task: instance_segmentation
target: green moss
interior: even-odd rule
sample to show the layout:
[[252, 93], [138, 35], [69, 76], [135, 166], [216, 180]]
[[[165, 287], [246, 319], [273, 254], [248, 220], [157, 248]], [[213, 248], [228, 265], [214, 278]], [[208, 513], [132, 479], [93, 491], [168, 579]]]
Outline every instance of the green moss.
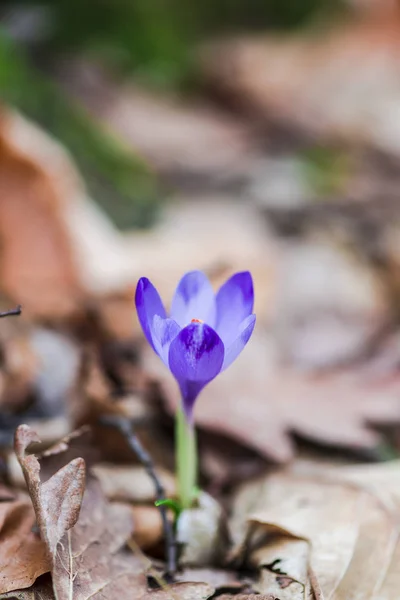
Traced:
[[315, 196], [322, 199], [328, 197], [334, 196], [343, 192], [351, 172], [351, 161], [349, 156], [345, 152], [326, 147], [313, 147], [302, 153], [299, 158], [304, 177], [311, 188], [315, 191]]

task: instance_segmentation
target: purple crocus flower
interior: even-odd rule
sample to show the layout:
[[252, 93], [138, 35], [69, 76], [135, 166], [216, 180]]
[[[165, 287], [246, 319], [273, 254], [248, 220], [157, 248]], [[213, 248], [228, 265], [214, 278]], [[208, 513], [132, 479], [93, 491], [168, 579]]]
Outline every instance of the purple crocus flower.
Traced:
[[168, 316], [157, 290], [147, 278], [143, 277], [138, 282], [135, 299], [139, 320], [147, 340], [177, 380], [182, 394], [183, 406], [187, 419], [191, 422], [194, 403], [202, 388], [234, 361], [247, 343], [254, 329], [256, 316], [252, 314], [254, 301], [253, 281], [250, 272], [238, 272], [225, 282], [216, 294], [205, 274], [200, 271], [192, 271], [185, 274], [177, 286], [172, 302], [170, 316]]

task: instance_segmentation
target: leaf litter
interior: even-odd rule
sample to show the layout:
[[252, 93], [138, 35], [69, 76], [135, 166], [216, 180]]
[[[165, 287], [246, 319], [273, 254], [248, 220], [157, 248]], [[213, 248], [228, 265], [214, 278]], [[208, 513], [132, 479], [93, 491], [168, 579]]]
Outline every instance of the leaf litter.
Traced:
[[[151, 594], [148, 590], [146, 575], [149, 568], [146, 560], [140, 552], [133, 552], [127, 547], [134, 528], [132, 513], [128, 506], [117, 503], [109, 504], [102, 493], [99, 484], [93, 477], [89, 477], [85, 485], [85, 464], [83, 459], [73, 459], [43, 483], [39, 479], [40, 465], [35, 455], [25, 453], [30, 444], [39, 441], [36, 434], [29, 427], [22, 425], [16, 430], [15, 449], [24, 474], [35, 511], [38, 525], [43, 542], [38, 541], [46, 550], [48, 559], [47, 568], [51, 568], [54, 596], [58, 600], [101, 598], [119, 597], [146, 600], [153, 597], [165, 600], [170, 597], [182, 599], [194, 597], [205, 598], [212, 594], [213, 590], [208, 584], [196, 583], [177, 583]], [[64, 442], [49, 453], [53, 455], [66, 450]]]
[[[20, 116], [2, 108], [0, 132], [4, 169], [0, 169], [0, 185], [14, 193], [1, 199], [2, 302], [23, 301], [27, 309], [25, 322], [4, 324], [0, 336], [0, 421], [5, 458], [0, 503], [0, 597], [27, 600], [52, 599], [203, 600], [214, 597], [226, 600], [398, 600], [400, 469], [398, 460], [376, 465], [340, 465], [323, 461], [300, 459], [292, 433], [317, 444], [319, 454], [329, 454], [327, 447], [373, 452], [387, 437], [382, 427], [389, 424], [396, 434], [400, 418], [397, 366], [390, 346], [382, 355], [384, 379], [365, 363], [349, 365], [350, 358], [393, 316], [393, 308], [382, 290], [380, 279], [393, 277], [394, 269], [380, 275], [351, 257], [346, 277], [332, 280], [316, 302], [310, 291], [316, 268], [303, 272], [299, 260], [281, 263], [282, 239], [272, 239], [255, 204], [242, 206], [220, 192], [214, 197], [193, 197], [168, 208], [163, 223], [150, 232], [121, 237], [88, 199], [78, 174], [60, 147]], [[178, 571], [176, 583], [165, 583], [163, 533], [152, 490], [123, 438], [99, 425], [99, 417], [118, 414], [129, 420], [152, 456], [169, 495], [174, 496], [170, 412], [178, 397], [169, 380], [145, 356], [136, 325], [129, 323], [135, 279], [144, 272], [170, 290], [183, 270], [199, 267], [209, 272], [215, 286], [229, 271], [250, 268], [256, 279], [258, 333], [236, 366], [206, 388], [196, 409], [202, 444], [217, 440], [225, 455], [218, 468], [224, 472], [216, 498], [227, 510], [231, 547], [203, 567], [195, 564]], [[332, 234], [304, 209], [284, 214], [299, 232], [291, 242], [292, 257], [322, 256], [320, 240]], [[90, 422], [94, 436], [70, 458], [73, 437], [46, 453], [42, 450], [76, 426]], [[17, 427], [16, 452], [24, 473], [29, 497], [20, 488], [8, 449], [10, 432]], [[50, 433], [32, 455], [28, 445], [39, 437], [21, 422], [34, 420]], [[334, 237], [328, 242], [336, 258], [323, 263], [319, 273], [348, 259]], [[171, 168], [156, 150], [150, 153], [166, 172]], [[321, 138], [331, 138], [332, 124], [322, 122]], [[42, 360], [57, 346], [56, 366]], [[203, 459], [201, 467], [205, 490], [211, 479]], [[270, 107], [255, 98], [250, 80], [250, 104]], [[392, 242], [396, 248], [396, 222], [385, 214], [394, 235]], [[265, 54], [265, 46], [250, 46], [245, 52]], [[71, 361], [69, 372], [57, 370], [64, 358]], [[254, 480], [251, 464], [261, 466], [262, 476]], [[332, 364], [335, 357], [345, 357], [346, 368]], [[204, 453], [212, 460], [215, 446], [211, 443]], [[352, 208], [357, 222], [365, 207]], [[287, 328], [279, 329], [279, 310]], [[199, 171], [210, 169], [209, 156]], [[43, 319], [51, 324], [43, 336]], [[310, 110], [305, 101], [300, 119]], [[23, 209], [26, 196], [30, 202], [29, 212]], [[334, 205], [341, 219], [345, 209]], [[26, 141], [35, 140], [35, 153]], [[50, 248], [53, 261], [45, 265]], [[270, 460], [282, 464], [271, 469]]]

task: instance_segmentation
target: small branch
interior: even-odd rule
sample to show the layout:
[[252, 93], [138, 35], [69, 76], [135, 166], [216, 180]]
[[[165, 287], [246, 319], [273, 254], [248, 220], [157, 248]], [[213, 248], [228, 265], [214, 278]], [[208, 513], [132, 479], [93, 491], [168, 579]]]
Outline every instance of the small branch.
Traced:
[[[153, 462], [149, 454], [144, 448], [132, 429], [132, 427], [128, 420], [122, 417], [109, 415], [101, 418], [100, 421], [103, 425], [114, 427], [119, 430], [129, 444], [130, 448], [134, 451], [140, 462], [153, 482], [155, 489], [156, 501], [162, 501], [166, 499], [164, 488], [159, 478], [156, 473]], [[169, 580], [172, 581], [177, 568], [176, 542], [173, 527], [167, 516], [167, 507], [163, 505], [158, 506], [160, 511], [164, 533], [167, 568], [166, 574]]]
[[0, 318], [11, 316], [17, 316], [21, 314], [22, 310], [22, 306], [20, 305], [19, 304], [16, 308], [8, 310], [9, 311], [0, 312]]

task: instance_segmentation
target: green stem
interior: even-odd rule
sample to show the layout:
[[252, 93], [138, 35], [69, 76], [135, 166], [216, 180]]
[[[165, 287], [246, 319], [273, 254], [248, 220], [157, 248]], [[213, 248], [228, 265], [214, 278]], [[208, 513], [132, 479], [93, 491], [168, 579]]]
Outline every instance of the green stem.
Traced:
[[178, 484], [178, 493], [182, 509], [191, 508], [196, 493], [197, 475], [197, 444], [194, 426], [188, 422], [183, 411], [178, 409], [176, 415], [176, 464]]

